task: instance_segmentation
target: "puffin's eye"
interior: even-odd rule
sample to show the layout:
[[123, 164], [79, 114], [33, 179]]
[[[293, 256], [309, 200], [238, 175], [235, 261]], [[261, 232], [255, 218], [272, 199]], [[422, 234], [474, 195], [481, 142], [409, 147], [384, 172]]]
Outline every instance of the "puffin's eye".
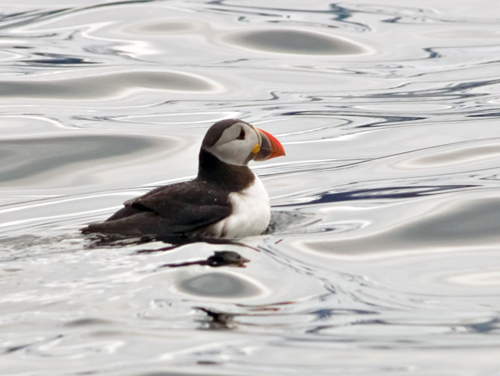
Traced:
[[238, 137], [236, 138], [239, 139], [244, 140], [245, 138], [245, 132], [243, 128], [242, 128]]

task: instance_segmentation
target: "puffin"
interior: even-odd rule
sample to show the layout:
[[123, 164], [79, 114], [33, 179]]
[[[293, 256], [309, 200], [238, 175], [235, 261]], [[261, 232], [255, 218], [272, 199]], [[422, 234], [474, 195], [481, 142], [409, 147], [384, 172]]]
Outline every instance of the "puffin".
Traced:
[[250, 161], [263, 161], [286, 155], [283, 146], [273, 135], [246, 122], [238, 119], [227, 119], [216, 122], [209, 128], [202, 142], [199, 154], [198, 175], [192, 180], [159, 187], [139, 197], [126, 201], [123, 207], [103, 222], [90, 224], [80, 230], [85, 234], [96, 234], [126, 238], [183, 239], [195, 240], [214, 239], [236, 239], [252, 236], [261, 235], [268, 227], [271, 215], [269, 196], [261, 181], [248, 166]]

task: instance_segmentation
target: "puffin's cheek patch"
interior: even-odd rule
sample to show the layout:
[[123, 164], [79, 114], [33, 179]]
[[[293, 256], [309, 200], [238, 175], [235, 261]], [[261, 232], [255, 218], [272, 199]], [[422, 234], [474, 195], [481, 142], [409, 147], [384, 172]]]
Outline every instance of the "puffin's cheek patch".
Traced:
[[255, 154], [259, 152], [260, 150], [260, 146], [261, 145], [257, 144], [252, 148], [252, 153]]

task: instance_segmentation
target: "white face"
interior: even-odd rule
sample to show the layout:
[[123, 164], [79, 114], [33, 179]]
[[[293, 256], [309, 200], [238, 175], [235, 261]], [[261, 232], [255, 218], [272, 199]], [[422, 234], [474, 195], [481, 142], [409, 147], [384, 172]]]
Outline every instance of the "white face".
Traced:
[[229, 164], [242, 166], [247, 165], [250, 160], [253, 160], [255, 153], [251, 153], [256, 145], [260, 145], [261, 142], [259, 133], [250, 125], [242, 122], [238, 122], [225, 129], [221, 136], [214, 145], [206, 149], [208, 151], [222, 161]]

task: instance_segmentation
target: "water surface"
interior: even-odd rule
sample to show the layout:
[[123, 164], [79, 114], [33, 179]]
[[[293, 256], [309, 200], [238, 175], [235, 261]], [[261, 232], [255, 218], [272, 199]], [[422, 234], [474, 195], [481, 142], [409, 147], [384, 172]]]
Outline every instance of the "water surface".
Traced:
[[[246, 375], [443, 375], [496, 375], [500, 368], [500, 277], [499, 248], [500, 199], [499, 65], [500, 15], [493, 0], [441, 2], [357, 2], [171, 1], [52, 1], [43, 5], [36, 1], [8, 2], [0, 5], [0, 252], [0, 367], [2, 375]], [[80, 236], [78, 227], [106, 218], [126, 200], [161, 184], [186, 180], [196, 175], [198, 149], [207, 128], [218, 119], [242, 118], [278, 136], [288, 156], [253, 165], [273, 199], [273, 222], [268, 234], [231, 244], [196, 243], [173, 247], [161, 242], [101, 244]], [[245, 262], [211, 262], [218, 251], [236, 252]]]

